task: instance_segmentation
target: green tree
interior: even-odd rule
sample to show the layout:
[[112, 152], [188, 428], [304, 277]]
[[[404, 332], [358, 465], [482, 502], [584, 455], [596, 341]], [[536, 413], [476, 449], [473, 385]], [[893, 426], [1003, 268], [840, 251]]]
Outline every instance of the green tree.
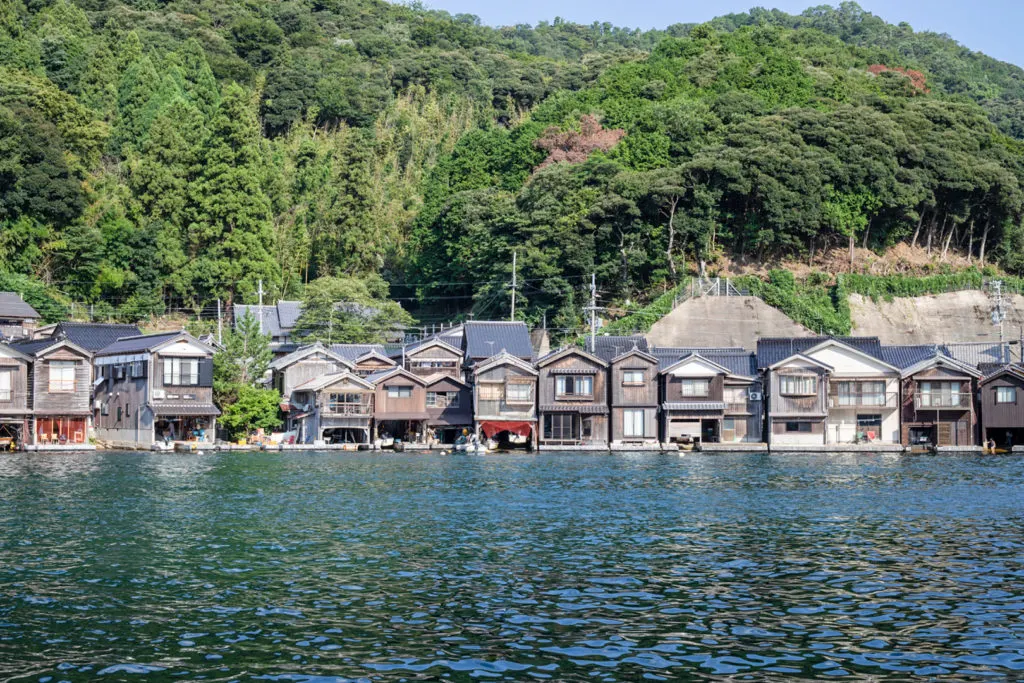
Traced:
[[258, 428], [270, 433], [281, 425], [279, 415], [280, 393], [276, 390], [255, 388], [242, 384], [238, 389], [237, 396], [234, 402], [222, 406], [222, 413], [219, 419], [220, 424], [229, 434], [233, 440], [254, 433]]
[[398, 303], [388, 299], [388, 284], [377, 275], [370, 275], [362, 278], [325, 276], [313, 281], [306, 287], [303, 298], [303, 312], [296, 324], [296, 330], [305, 340], [332, 343], [380, 343], [397, 334], [401, 335], [404, 329], [414, 323], [413, 319]]

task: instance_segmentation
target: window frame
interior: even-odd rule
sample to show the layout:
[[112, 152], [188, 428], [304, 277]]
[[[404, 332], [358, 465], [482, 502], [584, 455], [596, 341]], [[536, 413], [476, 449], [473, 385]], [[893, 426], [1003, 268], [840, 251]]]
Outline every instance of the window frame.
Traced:
[[[509, 404], [532, 404], [534, 400], [533, 382], [506, 382], [504, 394], [505, 402]], [[513, 396], [510, 391], [513, 387], [524, 387], [527, 395], [524, 397]]]
[[412, 398], [413, 392], [413, 385], [388, 385], [386, 388], [386, 394], [388, 399], [405, 399]]
[[[680, 395], [684, 398], [707, 398], [710, 394], [710, 379], [704, 378], [687, 378], [681, 380], [680, 387]], [[699, 387], [703, 387], [702, 391]]]
[[[199, 386], [199, 367], [201, 358], [163, 357], [162, 362], [162, 386]], [[184, 374], [187, 367], [188, 375]]]
[[[623, 438], [644, 438], [646, 435], [646, 411], [642, 409], [624, 409], [622, 413], [623, 417]], [[638, 415], [639, 417], [639, 433], [636, 429]]]
[[[77, 362], [65, 360], [51, 360], [47, 362], [48, 378], [48, 393], [74, 393], [76, 389]], [[60, 375], [63, 377], [55, 380], [55, 369], [61, 369]], [[62, 376], [70, 371], [70, 379]]]
[[426, 394], [426, 405], [429, 408], [442, 409], [458, 409], [460, 406], [460, 392], [454, 391], [428, 391]]
[[[642, 386], [645, 382], [645, 372], [642, 370], [631, 369], [629, 370], [623, 370], [622, 379], [622, 384], [625, 386]], [[632, 379], [629, 377], [639, 375], [639, 379]]]
[[[591, 375], [579, 375], [567, 374], [565, 375], [557, 375], [555, 379], [555, 394], [556, 398], [569, 399], [592, 399], [594, 395], [594, 377]], [[580, 385], [584, 385], [588, 388], [585, 392], [579, 390]]]
[[[1011, 386], [997, 386], [995, 389], [995, 405], [1017, 405], [1017, 387]], [[1003, 391], [1007, 392], [1011, 392], [1012, 400], [1001, 400], [1000, 396]]]
[[[0, 402], [9, 402], [13, 401], [14, 391], [13, 393], [14, 382], [13, 380], [14, 370], [5, 368], [0, 370]], [[6, 384], [6, 388], [4, 388], [3, 384]]]
[[[779, 392], [781, 396], [794, 397], [807, 397], [816, 396], [818, 392], [818, 376], [806, 374], [794, 375], [779, 375]], [[801, 388], [804, 383], [809, 384], [810, 388], [809, 390]], [[787, 384], [794, 384], [793, 387], [787, 388]]]
[[[785, 433], [813, 433], [812, 424], [807, 421], [789, 421], [785, 423]], [[792, 427], [796, 425], [796, 429]]]

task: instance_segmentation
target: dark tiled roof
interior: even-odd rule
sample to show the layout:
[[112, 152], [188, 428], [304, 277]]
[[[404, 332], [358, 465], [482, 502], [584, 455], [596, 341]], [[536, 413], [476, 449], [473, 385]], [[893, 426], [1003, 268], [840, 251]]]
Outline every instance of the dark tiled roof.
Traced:
[[[649, 353], [659, 360], [659, 371], [667, 368], [686, 356], [696, 354], [706, 357], [710, 354], [750, 355], [750, 352], [740, 347], [651, 347]], [[725, 363], [718, 363], [727, 367]], [[741, 374], [750, 374], [746, 372]]]
[[1001, 364], [1014, 361], [1011, 347], [1007, 344], [1002, 345], [997, 342], [958, 342], [944, 344], [947, 353], [953, 358], [961, 362], [977, 367], [983, 364]]
[[30, 305], [23, 300], [21, 296], [13, 292], [0, 292], [0, 318], [9, 319], [28, 319], [37, 320], [41, 316]]
[[649, 352], [649, 347], [646, 339], [643, 335], [623, 336], [616, 336], [605, 335], [594, 337], [594, 348], [590, 350], [590, 338], [586, 339], [586, 348], [604, 361], [609, 362], [614, 358], [635, 348], [644, 352]]
[[60, 342], [52, 338], [47, 339], [13, 342], [9, 344], [10, 347], [26, 355], [33, 356], [46, 349]]
[[330, 350], [345, 359], [353, 362], [358, 358], [372, 351], [389, 358], [389, 353], [382, 344], [334, 344], [330, 346]]
[[[262, 307], [262, 322], [264, 333], [269, 334], [273, 337], [288, 337], [292, 332], [301, 313], [302, 305], [300, 301], [280, 301], [275, 304], [267, 304]], [[260, 318], [261, 307], [257, 305], [249, 305], [235, 304], [234, 309], [234, 316], [235, 324], [249, 312], [256, 318]]]
[[1020, 376], [1024, 377], [1024, 366], [1012, 364], [988, 363], [984, 363], [979, 366], [979, 371], [983, 373], [985, 381], [1004, 372], [1008, 371]]
[[94, 352], [101, 350], [123, 337], [138, 336], [142, 334], [140, 329], [136, 325], [95, 323], [61, 322], [54, 328], [53, 339], [63, 335], [71, 342], [82, 348]]
[[746, 351], [739, 353], [731, 351], [726, 352], [712, 351], [702, 355], [708, 360], [722, 366], [727, 368], [731, 374], [748, 377], [757, 377], [757, 371], [756, 354]]
[[884, 362], [879, 337], [775, 337], [759, 339], [757, 346], [757, 363], [759, 368], [767, 368], [795, 354], [800, 353], [831, 339], [856, 349]]
[[902, 370], [917, 364], [938, 354], [945, 355], [943, 347], [936, 345], [882, 345], [881, 350], [883, 361]]
[[481, 361], [505, 350], [510, 354], [525, 360], [532, 360], [533, 350], [529, 332], [525, 323], [515, 322], [470, 321], [464, 324], [466, 345], [465, 353], [468, 358]]
[[163, 333], [125, 337], [118, 340], [100, 351], [98, 355], [109, 355], [133, 353], [148, 351], [157, 346], [166, 342], [174, 339], [183, 333], [180, 331]]

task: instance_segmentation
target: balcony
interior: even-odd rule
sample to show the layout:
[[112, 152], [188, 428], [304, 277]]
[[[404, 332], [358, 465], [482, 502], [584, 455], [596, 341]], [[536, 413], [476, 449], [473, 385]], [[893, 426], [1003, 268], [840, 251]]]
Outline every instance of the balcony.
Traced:
[[373, 411], [373, 407], [372, 403], [333, 403], [322, 406], [321, 410], [321, 414], [325, 416], [367, 416], [371, 415]]
[[725, 414], [742, 414], [751, 412], [750, 408], [746, 400], [741, 402], [726, 402], [725, 407]]
[[973, 396], [969, 393], [919, 393], [914, 395], [914, 407], [918, 410], [926, 410], [959, 409], [966, 410], [972, 408]]
[[848, 393], [829, 393], [829, 409], [854, 408], [896, 408], [898, 404], [898, 392], [852, 392]]

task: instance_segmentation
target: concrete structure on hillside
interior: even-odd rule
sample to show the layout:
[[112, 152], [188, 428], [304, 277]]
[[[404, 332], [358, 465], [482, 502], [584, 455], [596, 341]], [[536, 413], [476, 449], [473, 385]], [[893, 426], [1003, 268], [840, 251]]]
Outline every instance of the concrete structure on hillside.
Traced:
[[700, 297], [685, 301], [653, 325], [646, 338], [650, 346], [681, 347], [717, 347], [736, 346], [754, 350], [760, 337], [806, 337], [813, 336], [812, 332], [796, 323], [784, 314], [755, 297]]

